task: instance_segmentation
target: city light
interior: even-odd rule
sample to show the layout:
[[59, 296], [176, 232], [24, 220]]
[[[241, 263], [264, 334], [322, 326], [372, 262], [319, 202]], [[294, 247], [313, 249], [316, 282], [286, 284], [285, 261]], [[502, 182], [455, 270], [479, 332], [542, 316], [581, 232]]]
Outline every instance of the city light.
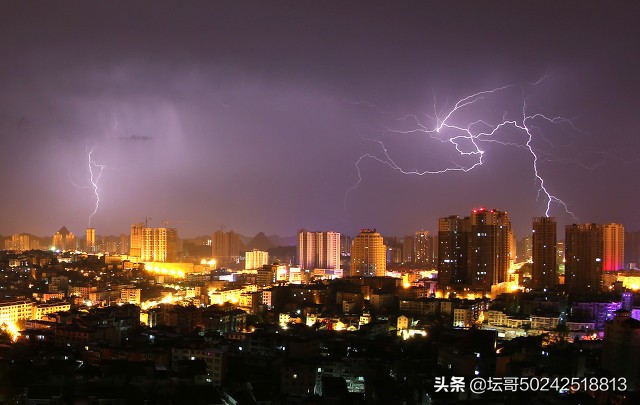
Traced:
[[640, 373], [640, 218], [634, 208], [640, 147], [636, 120], [640, 29], [640, 2], [582, 4], [415, 2], [286, 2], [180, 2], [180, 7], [164, 2], [86, 4], [12, 1], [2, 5], [0, 83], [0, 178], [3, 213], [0, 230], [0, 403], [403, 403], [409, 405], [438, 403], [569, 402], [636, 405]]
[[4, 332], [9, 334], [10, 337], [13, 342], [16, 342], [20, 336], [20, 331], [16, 324], [12, 322], [5, 322], [0, 325], [0, 331]]

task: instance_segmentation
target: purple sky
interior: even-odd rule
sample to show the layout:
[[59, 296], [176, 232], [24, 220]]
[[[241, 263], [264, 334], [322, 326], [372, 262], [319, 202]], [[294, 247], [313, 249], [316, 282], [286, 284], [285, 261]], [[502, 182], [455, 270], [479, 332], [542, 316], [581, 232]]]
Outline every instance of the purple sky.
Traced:
[[[299, 227], [355, 234], [360, 227], [376, 227], [385, 235], [400, 235], [420, 229], [435, 231], [438, 216], [467, 215], [473, 207], [484, 206], [509, 211], [518, 237], [529, 231], [531, 217], [544, 215], [546, 200], [538, 196], [529, 154], [524, 148], [483, 143], [485, 164], [466, 174], [458, 172], [431, 176], [406, 176], [372, 159], [361, 161], [361, 185], [344, 195], [358, 181], [355, 163], [365, 152], [382, 157], [382, 146], [368, 139], [383, 139], [391, 157], [406, 169], [431, 170], [465, 162], [449, 146], [418, 135], [382, 134], [382, 128], [407, 129], [407, 124], [360, 102], [366, 102], [394, 115], [417, 114], [426, 124], [436, 108], [445, 115], [459, 99], [475, 92], [509, 84], [530, 83], [547, 76], [538, 86], [525, 86], [529, 112], [571, 118], [578, 130], [566, 125], [539, 125], [531, 145], [543, 156], [538, 165], [549, 190], [565, 201], [581, 222], [622, 222], [628, 230], [640, 230], [640, 217], [637, 213], [640, 91], [639, 6], [630, 2], [599, 6], [577, 2], [537, 2], [526, 5], [509, 2], [323, 2], [166, 2], [162, 1], [56, 2], [4, 1], [0, 13], [0, 161], [2, 208], [0, 235], [23, 232], [49, 236], [63, 225], [81, 235], [96, 201], [89, 185], [87, 151], [93, 148], [95, 161], [107, 166], [99, 184], [101, 204], [92, 222], [100, 235], [127, 232], [131, 223], [150, 217], [153, 226], [167, 219], [184, 238], [209, 233], [223, 225], [245, 234], [264, 232], [291, 236]], [[517, 87], [451, 117], [458, 126], [481, 118], [493, 122], [518, 113], [523, 95]], [[496, 139], [524, 145], [522, 134], [506, 131]], [[551, 211], [561, 225], [575, 221], [557, 205]]]

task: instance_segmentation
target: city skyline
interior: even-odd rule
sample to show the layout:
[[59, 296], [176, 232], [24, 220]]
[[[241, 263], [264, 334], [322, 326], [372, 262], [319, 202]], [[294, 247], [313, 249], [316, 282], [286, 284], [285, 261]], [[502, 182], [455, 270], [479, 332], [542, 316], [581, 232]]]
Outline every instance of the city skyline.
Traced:
[[[545, 215], [546, 201], [532, 172], [532, 159], [520, 134], [507, 130], [482, 147], [484, 163], [470, 171], [423, 176], [404, 175], [386, 163], [369, 159], [356, 164], [363, 155], [384, 156], [381, 141], [395, 163], [410, 171], [433, 170], [469, 162], [416, 134], [393, 134], [383, 130], [404, 131], [413, 129], [394, 119], [412, 113], [429, 123], [428, 115], [448, 114], [456, 101], [480, 91], [514, 85], [514, 92], [486, 99], [477, 109], [452, 118], [451, 124], [463, 125], [474, 119], [496, 120], [496, 111], [515, 113], [526, 93], [528, 111], [572, 120], [549, 125], [537, 121], [531, 144], [540, 159], [537, 164], [550, 192], [567, 203], [577, 220], [553, 203], [549, 214], [557, 219], [559, 230], [572, 223], [622, 223], [630, 232], [640, 228], [633, 201], [636, 185], [633, 174], [638, 148], [635, 91], [639, 59], [634, 40], [640, 33], [631, 11], [591, 5], [508, 5], [498, 8], [417, 3], [392, 6], [384, 2], [297, 7], [292, 2], [278, 5], [185, 5], [175, 10], [162, 2], [129, 4], [115, 2], [108, 5], [40, 5], [41, 14], [32, 14], [28, 4], [10, 3], [0, 19], [0, 44], [7, 50], [0, 67], [0, 146], [4, 152], [0, 163], [5, 189], [0, 235], [28, 232], [39, 236], [52, 235], [63, 226], [82, 236], [89, 227], [102, 235], [118, 235], [146, 217], [157, 227], [166, 219], [184, 238], [208, 234], [223, 226], [249, 236], [260, 231], [290, 237], [302, 228], [356, 235], [360, 228], [375, 227], [384, 235], [410, 235], [421, 229], [436, 233], [439, 218], [481, 207], [507, 211], [517, 237], [531, 233], [531, 218]], [[513, 31], [512, 15], [521, 15], [518, 32]]]
[[0, 197], [0, 403], [440, 404], [461, 403], [640, 404], [640, 217], [637, 213], [640, 89], [639, 2], [472, 2], [419, 0], [283, 1], [138, 0], [80, 1], [5, 0], [0, 5]]
[[[259, 235], [263, 235], [268, 239], [272, 237], [276, 238], [278, 242], [285, 241], [297, 241], [300, 232], [311, 233], [336, 233], [350, 238], [356, 236], [364, 229], [370, 229], [365, 227], [361, 227], [352, 234], [347, 234], [328, 229], [316, 230], [311, 230], [307, 228], [298, 228], [296, 232], [292, 234], [285, 234], [281, 235], [267, 230], [259, 230], [254, 233], [249, 233], [245, 234], [237, 232], [232, 228], [228, 231], [237, 235], [239, 241], [242, 239], [249, 241]], [[138, 225], [145, 225], [138, 222], [131, 225], [129, 229], [125, 229], [119, 232], [111, 233], [110, 234], [97, 232], [95, 228], [88, 228], [85, 230], [78, 230], [89, 234], [90, 229], [95, 243], [98, 243], [98, 237], [103, 238], [117, 238], [131, 235], [131, 227]], [[179, 239], [188, 240], [195, 240], [203, 238], [208, 238], [214, 241], [217, 234], [224, 233], [229, 233], [219, 229], [192, 235], [182, 235], [179, 228], [170, 226], [165, 229], [171, 229], [178, 234]], [[54, 238], [63, 228], [69, 233], [68, 226], [63, 226], [51, 234], [36, 234], [29, 232], [18, 232], [4, 235], [0, 234], [0, 238], [7, 239], [22, 236], [32, 236], [40, 239], [47, 238]], [[377, 230], [386, 238], [396, 238], [413, 237], [418, 238], [419, 234], [424, 234], [431, 238], [430, 233], [438, 234], [438, 225], [433, 231], [422, 228], [413, 232], [408, 232], [405, 234], [392, 234]], [[534, 225], [529, 233], [521, 234], [512, 234], [518, 244], [522, 240], [527, 238], [531, 239], [536, 230]], [[574, 225], [622, 225], [624, 228], [624, 224], [612, 222], [606, 223], [584, 222], [578, 222], [574, 223], [567, 223], [567, 227]], [[82, 241], [82, 247], [86, 246], [87, 236], [76, 236], [74, 232], [71, 232], [78, 241]], [[471, 210], [471, 212], [488, 210], [486, 207], [479, 207]], [[625, 229], [624, 233], [639, 233], [640, 231]], [[156, 227], [149, 224], [149, 228], [163, 228], [162, 226]], [[555, 217], [543, 217], [542, 218], [546, 218], [555, 221]], [[561, 232], [558, 239], [559, 242], [563, 240]], [[447, 217], [455, 217], [460, 215], [453, 214]], [[224, 225], [223, 229], [230, 228]], [[564, 232], [565, 227], [559, 230]], [[534, 221], [538, 218], [533, 217]], [[440, 217], [439, 220], [446, 217]]]

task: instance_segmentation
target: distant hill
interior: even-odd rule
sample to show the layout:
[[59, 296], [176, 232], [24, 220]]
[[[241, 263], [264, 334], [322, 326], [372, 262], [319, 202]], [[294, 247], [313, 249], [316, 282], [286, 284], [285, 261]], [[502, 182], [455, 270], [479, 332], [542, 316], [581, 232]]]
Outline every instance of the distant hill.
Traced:
[[266, 251], [270, 249], [275, 247], [274, 243], [262, 232], [260, 232], [245, 246], [248, 251], [255, 249]]
[[276, 246], [296, 246], [297, 244], [297, 237], [295, 236], [285, 237], [281, 237], [277, 235], [269, 235], [268, 237], [271, 242]]
[[[254, 236], [250, 236], [240, 235], [240, 239], [243, 245], [241, 250], [250, 250], [254, 249], [266, 250], [270, 248], [282, 246], [293, 246], [297, 245], [297, 240], [296, 236], [285, 237], [281, 237], [278, 235], [272, 235], [266, 236], [263, 231]], [[253, 247], [258, 245], [261, 247]]]

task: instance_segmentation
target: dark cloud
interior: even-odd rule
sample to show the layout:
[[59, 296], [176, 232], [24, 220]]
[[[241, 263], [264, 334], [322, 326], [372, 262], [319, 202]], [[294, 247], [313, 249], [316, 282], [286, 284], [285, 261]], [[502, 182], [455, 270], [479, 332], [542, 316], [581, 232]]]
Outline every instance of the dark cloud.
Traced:
[[[466, 175], [455, 173], [431, 177], [406, 177], [372, 160], [361, 165], [361, 186], [348, 194], [344, 211], [344, 194], [357, 180], [355, 162], [363, 153], [379, 153], [380, 128], [394, 123], [374, 109], [352, 101], [365, 101], [393, 114], [434, 114], [434, 95], [441, 113], [469, 93], [510, 83], [529, 83], [547, 75], [543, 84], [532, 90], [528, 103], [535, 111], [572, 117], [580, 132], [561, 126], [540, 126], [534, 145], [542, 153], [541, 170], [554, 191], [565, 199], [582, 222], [623, 221], [630, 229], [640, 228], [634, 205], [639, 125], [635, 119], [638, 102], [638, 5], [583, 4], [579, 2], [495, 3], [393, 2], [384, 1], [302, 3], [121, 1], [103, 2], [6, 2], [0, 15], [0, 141], [5, 211], [14, 213], [0, 224], [0, 233], [25, 232], [48, 234], [65, 225], [80, 234], [93, 207], [92, 194], [72, 186], [68, 180], [87, 177], [86, 152], [93, 148], [93, 157], [108, 167], [101, 181], [102, 205], [92, 220], [100, 233], [125, 233], [130, 223], [145, 217], [185, 220], [179, 225], [182, 235], [205, 234], [221, 224], [248, 234], [260, 231], [292, 235], [297, 228], [334, 229], [351, 233], [362, 226], [376, 226], [386, 234], [400, 234], [422, 228], [434, 230], [437, 217], [465, 213], [480, 204], [510, 211], [519, 234], [528, 233], [530, 218], [544, 212], [544, 201], [537, 199], [528, 156], [522, 149], [488, 145], [486, 165]], [[456, 155], [418, 137], [386, 137], [390, 153], [408, 167], [435, 167], [456, 160]], [[555, 209], [561, 223], [573, 220]]]

